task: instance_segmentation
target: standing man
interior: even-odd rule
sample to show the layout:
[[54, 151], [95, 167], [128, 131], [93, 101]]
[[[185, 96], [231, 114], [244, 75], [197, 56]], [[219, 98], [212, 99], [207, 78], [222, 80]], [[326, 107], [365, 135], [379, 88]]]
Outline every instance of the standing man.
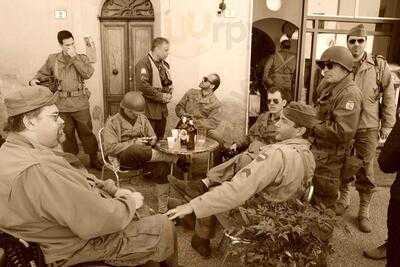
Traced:
[[[364, 232], [370, 232], [371, 228], [369, 217], [369, 210], [372, 194], [376, 186], [374, 177], [373, 163], [374, 161], [379, 138], [386, 139], [395, 123], [395, 104], [394, 97], [395, 93], [390, 70], [386, 61], [383, 57], [365, 53], [365, 47], [367, 39], [366, 31], [362, 23], [350, 30], [347, 36], [347, 45], [353, 57], [354, 63], [354, 79], [362, 94], [363, 111], [360, 119], [360, 123], [355, 138], [354, 148], [356, 152], [356, 156], [363, 161], [363, 166], [356, 175], [356, 189], [359, 193], [360, 199], [360, 204], [358, 216], [359, 229]], [[350, 202], [350, 189], [349, 184], [343, 184], [336, 211], [338, 215], [342, 215], [348, 207]]]
[[289, 102], [292, 101], [295, 75], [296, 61], [296, 54], [291, 51], [291, 42], [289, 38], [285, 35], [283, 35], [280, 40], [280, 50], [275, 52], [267, 61], [264, 68], [263, 82], [267, 89], [273, 86], [283, 88], [285, 97]]
[[173, 89], [171, 77], [169, 71], [169, 64], [164, 60], [167, 58], [169, 50], [169, 42], [166, 38], [158, 37], [153, 40], [150, 51], [135, 65], [135, 74], [136, 90], [140, 90], [145, 98], [146, 102], [145, 114], [149, 120], [156, 134], [158, 139], [162, 139], [164, 136], [166, 124], [166, 119], [168, 115], [167, 103], [169, 103], [172, 98], [172, 93]]
[[361, 110], [361, 93], [353, 80], [352, 70], [353, 66], [353, 57], [347, 48], [338, 46], [333, 46], [324, 51], [320, 59], [316, 62], [321, 69], [324, 76], [317, 88], [317, 97], [316, 101], [317, 111], [317, 117], [322, 122], [309, 123], [308, 128], [312, 129], [315, 139], [312, 148], [317, 166], [315, 170], [314, 180], [315, 191], [313, 200], [315, 204], [323, 204], [327, 207], [334, 207], [340, 187], [341, 177], [346, 155], [349, 151], [358, 126]]
[[88, 57], [82, 54], [77, 54], [75, 47], [74, 38], [71, 32], [65, 30], [58, 32], [57, 38], [62, 51], [54, 54], [50, 54], [46, 62], [29, 83], [32, 86], [39, 84], [43, 84], [49, 87], [49, 89], [59, 97], [56, 104], [65, 123], [64, 128], [66, 139], [62, 144], [64, 152], [78, 154], [79, 150], [75, 134], [76, 131], [82, 143], [85, 153], [90, 155], [90, 167], [100, 169], [102, 165], [97, 156], [98, 148], [97, 140], [92, 131], [93, 130], [89, 108], [89, 100], [90, 92], [86, 86], [84, 80], [88, 79], [94, 74], [94, 69], [90, 63]]

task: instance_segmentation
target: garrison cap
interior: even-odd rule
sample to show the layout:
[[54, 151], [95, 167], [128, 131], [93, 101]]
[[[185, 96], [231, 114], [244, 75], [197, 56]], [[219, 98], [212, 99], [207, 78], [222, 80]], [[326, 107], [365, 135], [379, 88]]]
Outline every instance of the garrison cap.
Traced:
[[358, 24], [358, 25], [350, 29], [347, 35], [348, 36], [355, 36], [366, 37], [367, 35], [366, 29], [365, 28], [363, 24]]
[[41, 86], [21, 86], [18, 90], [14, 91], [5, 97], [4, 101], [7, 108], [8, 116], [15, 116], [21, 114], [46, 106], [52, 105], [56, 103], [56, 98], [53, 94], [48, 88]]

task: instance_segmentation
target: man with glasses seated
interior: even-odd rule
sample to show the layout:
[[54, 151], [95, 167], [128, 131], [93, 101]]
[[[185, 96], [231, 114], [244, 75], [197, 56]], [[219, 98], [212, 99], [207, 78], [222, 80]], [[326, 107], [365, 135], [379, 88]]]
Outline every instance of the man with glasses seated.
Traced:
[[270, 201], [281, 202], [298, 197], [302, 197], [312, 178], [315, 166], [314, 157], [310, 150], [310, 144], [306, 137], [308, 132], [304, 126], [316, 121], [316, 110], [310, 106], [296, 102], [292, 102], [283, 110], [283, 114], [277, 122], [276, 143], [264, 146], [255, 159], [245, 167], [233, 174], [230, 180], [222, 182], [200, 196], [195, 197], [185, 190], [180, 185], [175, 183], [170, 184], [184, 197], [188, 204], [181, 205], [167, 212], [170, 220], [194, 213], [197, 218], [195, 229], [195, 233], [192, 238], [191, 245], [198, 253], [208, 258], [211, 254], [210, 239], [215, 235], [215, 220], [213, 215], [217, 215], [220, 222], [227, 228], [230, 224], [224, 217], [229, 216], [226, 212], [241, 205], [251, 198], [262, 192]]
[[110, 265], [123, 266], [135, 266], [149, 262], [164, 262], [170, 266], [177, 266], [177, 246], [174, 226], [165, 215], [157, 215], [140, 218], [136, 217], [136, 212], [143, 204], [143, 197], [140, 193], [118, 188], [114, 185], [98, 179], [86, 170], [75, 155], [56, 150], [57, 146], [65, 140], [64, 123], [55, 104], [55, 98], [48, 88], [38, 86], [17, 89], [4, 99], [9, 117], [8, 121], [10, 132], [5, 143], [0, 147], [0, 231], [7, 233], [19, 239], [38, 244], [43, 252], [46, 264], [53, 266], [70, 266], [85, 262], [103, 261]]
[[241, 151], [243, 152], [239, 154], [221, 164], [214, 167], [207, 172], [207, 177], [201, 180], [191, 181], [187, 183], [181, 181], [171, 176], [168, 178], [171, 184], [179, 188], [193, 198], [198, 196], [208, 191], [209, 188], [229, 180], [240, 170], [248, 165], [259, 153], [266, 145], [272, 144], [277, 142], [276, 137], [278, 131], [277, 124], [281, 117], [282, 111], [287, 102], [282, 93], [282, 89], [275, 87], [269, 88], [267, 93], [268, 97], [268, 107], [269, 111], [262, 113], [258, 118], [255, 124], [249, 129], [249, 134], [243, 137], [241, 141], [232, 145], [231, 150]]
[[[363, 232], [371, 232], [371, 225], [369, 219], [369, 210], [371, 198], [376, 187], [373, 165], [379, 138], [386, 139], [395, 123], [395, 92], [391, 76], [391, 72], [385, 59], [381, 56], [368, 54], [365, 50], [367, 35], [364, 25], [360, 24], [350, 30], [347, 36], [347, 45], [353, 57], [354, 63], [354, 81], [361, 90], [362, 96], [363, 111], [361, 115], [360, 122], [355, 138], [354, 146], [357, 157], [364, 161], [360, 171], [356, 175], [355, 187], [359, 194], [360, 199], [358, 217], [358, 223], [359, 229]], [[344, 214], [349, 206], [350, 202], [350, 183], [344, 182], [340, 191], [340, 198], [337, 206], [335, 210], [338, 215]]]
[[156, 193], [158, 201], [158, 212], [165, 213], [167, 209], [169, 190], [169, 185], [167, 180], [167, 176], [170, 170], [169, 162], [176, 162], [177, 156], [165, 154], [151, 147], [155, 145], [157, 138], [150, 122], [144, 114], [145, 110], [145, 99], [141, 92], [136, 92], [132, 91], [125, 94], [120, 104], [120, 112], [108, 118], [105, 125], [103, 134], [105, 154], [117, 157], [120, 163], [122, 168], [134, 169], [143, 168], [145, 172], [151, 172], [151, 177], [156, 183]]
[[191, 89], [187, 92], [185, 94], [176, 106], [175, 111], [178, 118], [189, 117], [193, 119], [196, 127], [207, 131], [207, 136], [211, 137], [223, 145], [222, 134], [217, 132], [217, 128], [221, 122], [221, 103], [215, 95], [214, 93], [217, 88], [219, 88], [220, 82], [220, 78], [218, 74], [214, 73], [206, 76], [200, 81], [199, 86], [200, 89]]

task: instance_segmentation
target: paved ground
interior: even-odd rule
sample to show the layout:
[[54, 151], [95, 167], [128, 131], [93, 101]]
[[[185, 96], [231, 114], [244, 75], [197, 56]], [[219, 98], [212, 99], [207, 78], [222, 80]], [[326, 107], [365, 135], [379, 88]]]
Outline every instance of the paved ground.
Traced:
[[[387, 232], [386, 227], [386, 216], [389, 197], [389, 186], [393, 179], [393, 175], [386, 175], [377, 170], [376, 175], [379, 184], [381, 185], [376, 192], [372, 201], [371, 214], [371, 219], [375, 230], [369, 234], [362, 233], [357, 229], [356, 220], [359, 200], [357, 192], [352, 187], [352, 203], [350, 208], [344, 217], [344, 221], [348, 224], [351, 233], [350, 235], [340, 230], [336, 230], [332, 241], [335, 252], [329, 259], [329, 266], [361, 266], [366, 267], [385, 266], [385, 261], [374, 261], [367, 259], [362, 256], [362, 250], [366, 248], [370, 248], [382, 243], [385, 240]], [[241, 266], [237, 263], [229, 261], [228, 263], [223, 264], [224, 251], [214, 249], [213, 255], [211, 259], [206, 260], [194, 252], [191, 248], [190, 244], [191, 232], [186, 230], [181, 227], [177, 227], [179, 247], [179, 261], [181, 265], [186, 266], [202, 267], [233, 266]], [[143, 193], [145, 200], [150, 206], [155, 207], [156, 203], [156, 199], [153, 193], [154, 185], [140, 178], [137, 178], [130, 181], [137, 190]], [[217, 248], [222, 235], [218, 235], [212, 242], [212, 247]], [[201, 167], [194, 170], [195, 176], [200, 176], [205, 171]], [[106, 172], [106, 177], [113, 177], [111, 172]], [[201, 162], [196, 162], [194, 166], [202, 166]], [[181, 176], [178, 172], [176, 175]]]

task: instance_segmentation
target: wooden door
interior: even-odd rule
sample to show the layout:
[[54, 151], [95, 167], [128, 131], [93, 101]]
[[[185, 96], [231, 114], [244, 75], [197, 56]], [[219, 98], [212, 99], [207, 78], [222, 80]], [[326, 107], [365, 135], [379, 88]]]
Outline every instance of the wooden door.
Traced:
[[127, 71], [129, 62], [129, 58], [127, 57], [129, 46], [127, 35], [128, 31], [128, 24], [124, 22], [109, 21], [111, 22], [103, 22], [101, 26], [102, 35], [102, 54], [103, 76], [103, 93], [105, 109], [104, 108], [105, 118], [109, 115], [117, 113], [119, 110], [119, 104], [127, 89], [127, 85], [129, 80], [129, 72]]
[[135, 68], [136, 64], [151, 48], [151, 44], [153, 37], [153, 24], [148, 22], [129, 22], [129, 45], [130, 43], [129, 52], [129, 71], [130, 75], [129, 82], [130, 80], [129, 86], [130, 90], [136, 90], [135, 79], [134, 77], [135, 73]]

